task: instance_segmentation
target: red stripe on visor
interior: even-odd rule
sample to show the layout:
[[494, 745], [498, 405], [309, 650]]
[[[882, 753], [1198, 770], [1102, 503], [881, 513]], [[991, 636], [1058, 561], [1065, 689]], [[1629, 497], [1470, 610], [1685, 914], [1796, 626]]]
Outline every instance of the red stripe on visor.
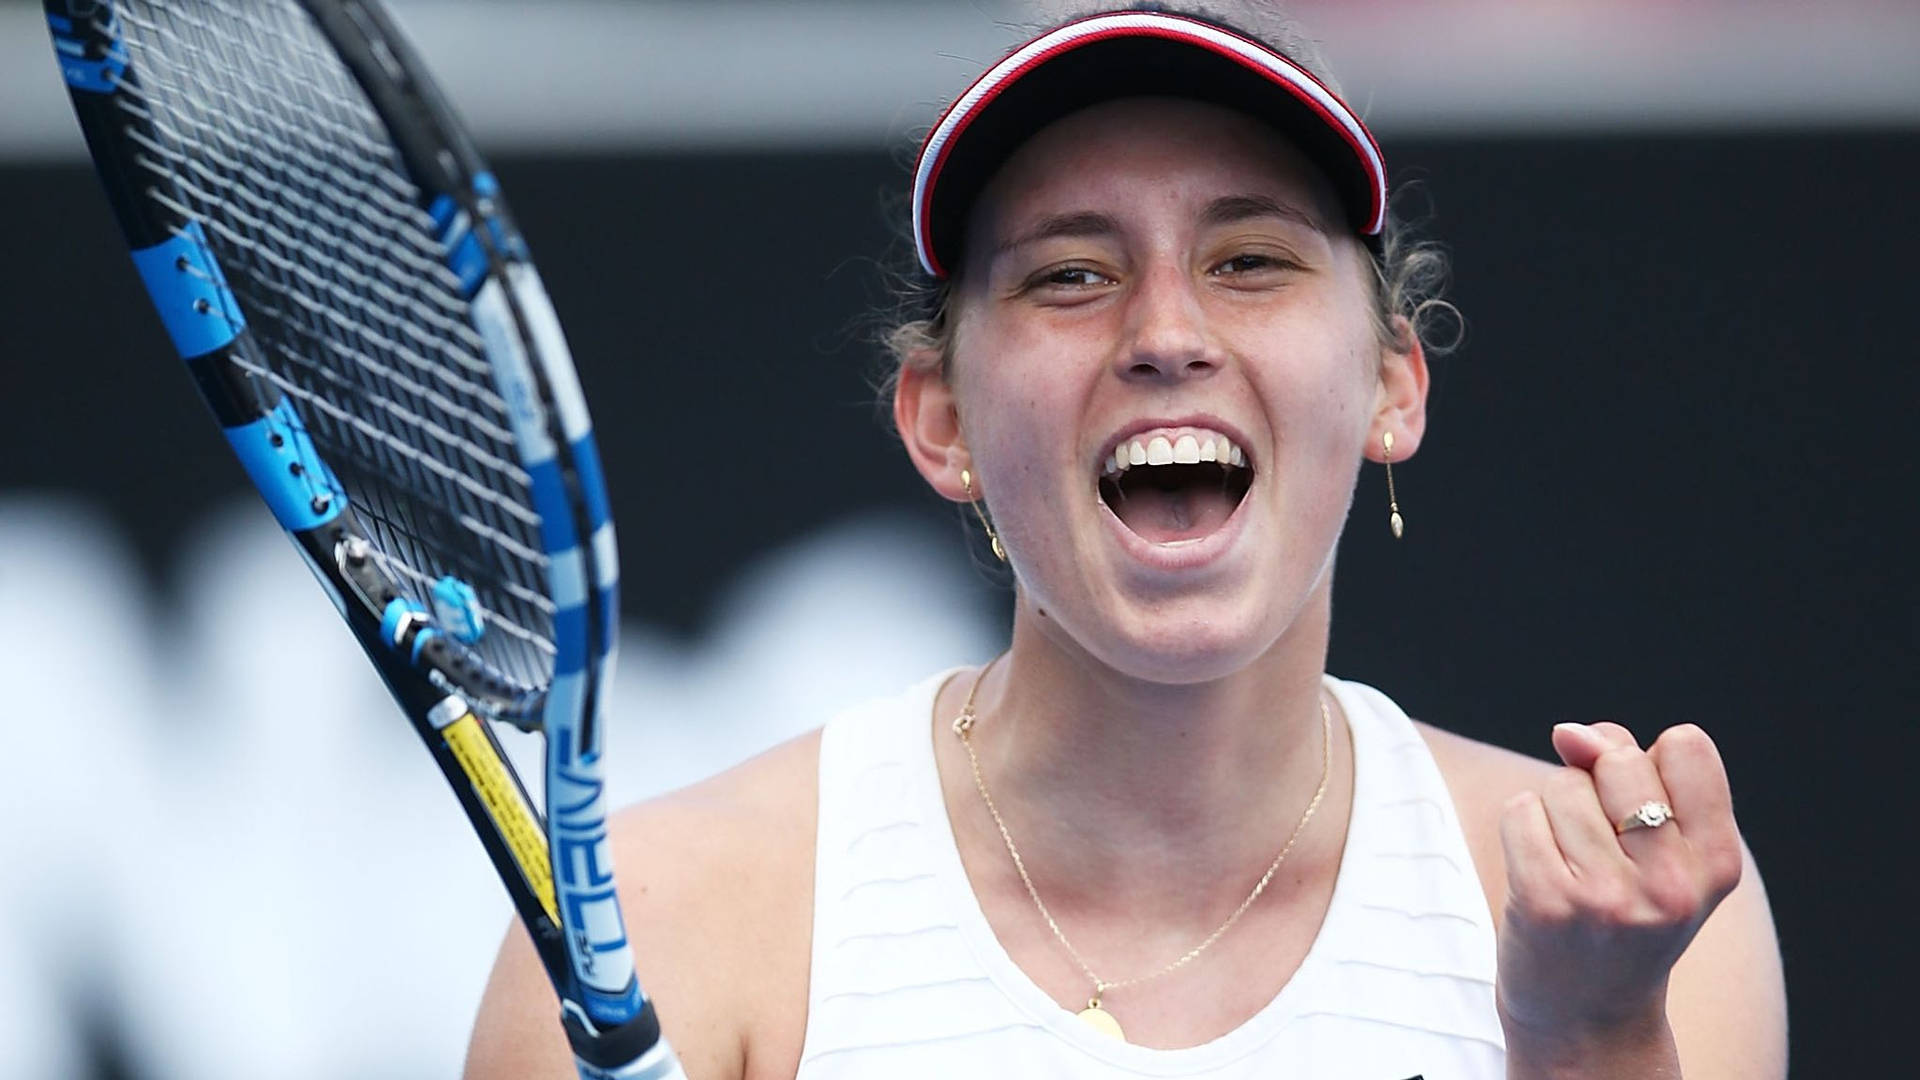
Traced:
[[986, 71], [950, 106], [923, 143], [915, 169], [912, 208], [916, 249], [922, 269], [939, 280], [950, 275], [971, 205], [1005, 159], [1041, 128], [1083, 107], [1123, 97], [1149, 95], [1187, 97], [1219, 104], [1265, 119], [1294, 141], [1331, 179], [1356, 233], [1373, 241], [1384, 226], [1387, 189], [1384, 162], [1374, 137], [1346, 104], [1308, 71], [1258, 42], [1196, 18], [1153, 12], [1110, 12], [1071, 22], [1026, 43]]

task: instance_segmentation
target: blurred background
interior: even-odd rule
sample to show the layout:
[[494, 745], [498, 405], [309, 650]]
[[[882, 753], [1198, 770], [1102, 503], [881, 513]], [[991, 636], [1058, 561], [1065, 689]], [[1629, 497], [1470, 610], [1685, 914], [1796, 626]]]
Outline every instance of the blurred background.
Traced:
[[[1429, 441], [1396, 475], [1407, 539], [1389, 540], [1381, 475], [1366, 471], [1343, 547], [1331, 671], [1381, 686], [1422, 719], [1543, 757], [1554, 721], [1616, 719], [1648, 739], [1673, 722], [1699, 721], [1718, 738], [1778, 918], [1791, 991], [1795, 1072], [1837, 1076], [1891, 1073], [1912, 932], [1916, 647], [1913, 317], [1920, 224], [1920, 5], [1910, 0], [1545, 0], [1302, 0], [1294, 4], [1379, 136], [1409, 212], [1453, 250], [1466, 345], [1437, 366]], [[0, 681], [14, 702], [0, 757], [0, 1078], [453, 1077], [508, 906], [440, 781], [207, 422], [141, 293], [84, 158], [37, 4], [0, 0], [0, 205], [11, 207], [0, 290]], [[939, 104], [1018, 38], [1023, 6], [982, 0], [392, 2], [490, 156], [544, 270], [593, 401], [623, 541], [626, 628], [612, 742], [618, 797], [628, 801], [703, 777], [866, 697], [997, 651], [1008, 600], [954, 510], [925, 491], [874, 410], [873, 312], [908, 251], [898, 237], [905, 161]]]

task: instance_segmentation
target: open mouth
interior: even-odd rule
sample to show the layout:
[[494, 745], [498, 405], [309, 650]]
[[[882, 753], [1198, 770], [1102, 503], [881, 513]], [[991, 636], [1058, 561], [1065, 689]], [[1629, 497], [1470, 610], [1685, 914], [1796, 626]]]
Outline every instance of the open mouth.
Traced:
[[1222, 528], [1249, 491], [1253, 471], [1243, 451], [1224, 435], [1203, 429], [1182, 429], [1170, 432], [1146, 433], [1123, 441], [1104, 462], [1098, 490], [1104, 503], [1127, 528], [1152, 544], [1169, 544], [1200, 539]]

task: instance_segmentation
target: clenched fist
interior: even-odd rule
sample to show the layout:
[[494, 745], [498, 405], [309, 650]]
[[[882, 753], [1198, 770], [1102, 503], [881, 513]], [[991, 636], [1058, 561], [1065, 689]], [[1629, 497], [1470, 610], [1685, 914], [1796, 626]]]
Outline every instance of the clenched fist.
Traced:
[[[1712, 911], [1740, 881], [1743, 859], [1727, 778], [1718, 751], [1704, 731], [1691, 724], [1670, 728], [1644, 752], [1624, 726], [1606, 723], [1594, 725], [1562, 724], [1553, 730], [1553, 746], [1565, 763], [1539, 791], [1517, 794], [1505, 806], [1500, 823], [1509, 890], [1498, 945], [1498, 998], [1509, 1036], [1573, 1042], [1607, 1038], [1609, 1032], [1664, 1023], [1668, 973]], [[1657, 827], [1619, 827], [1649, 801], [1671, 807], [1672, 819]]]

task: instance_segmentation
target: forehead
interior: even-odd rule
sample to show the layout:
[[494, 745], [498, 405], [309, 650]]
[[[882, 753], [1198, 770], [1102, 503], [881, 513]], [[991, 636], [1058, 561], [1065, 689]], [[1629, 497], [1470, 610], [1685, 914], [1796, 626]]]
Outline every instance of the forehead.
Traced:
[[1237, 111], [1201, 102], [1162, 98], [1133, 98], [1101, 104], [1072, 114], [1041, 130], [1009, 158], [976, 202], [968, 228], [968, 260], [991, 250], [996, 239], [1028, 217], [1090, 208], [1123, 215], [1131, 208], [1193, 204], [1223, 194], [1266, 194], [1309, 214], [1331, 238], [1344, 230], [1337, 197], [1323, 172], [1272, 127]]

